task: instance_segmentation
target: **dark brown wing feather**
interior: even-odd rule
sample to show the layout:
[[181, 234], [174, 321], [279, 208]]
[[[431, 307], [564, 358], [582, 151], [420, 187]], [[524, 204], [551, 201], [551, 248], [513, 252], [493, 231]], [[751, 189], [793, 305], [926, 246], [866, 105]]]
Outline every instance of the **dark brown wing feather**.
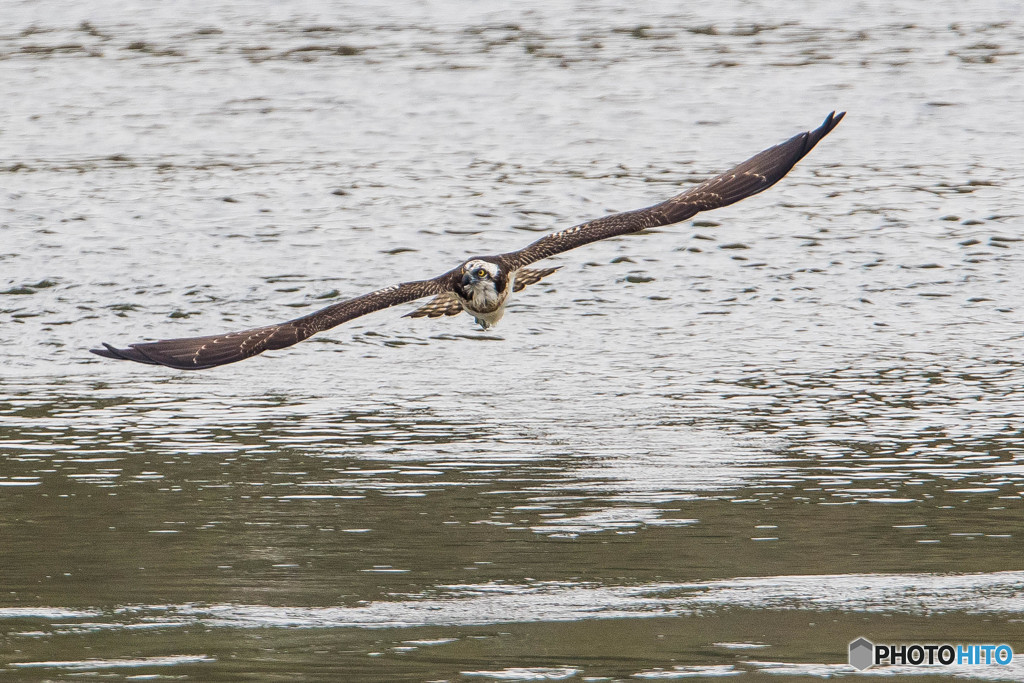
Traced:
[[435, 318], [443, 316], [453, 316], [463, 311], [462, 306], [453, 292], [447, 292], [437, 296], [425, 305], [403, 316], [415, 318], [424, 317]]
[[535, 284], [544, 278], [552, 274], [560, 268], [560, 266], [548, 268], [538, 269], [529, 269], [523, 268], [516, 272], [513, 287], [514, 292], [520, 291], [526, 287]]
[[265, 351], [287, 347], [302, 341], [317, 333], [366, 314], [447, 290], [451, 287], [452, 271], [432, 280], [411, 282], [386, 288], [332, 305], [305, 316], [283, 323], [226, 334], [131, 344], [128, 348], [119, 349], [105, 343], [103, 349], [91, 349], [92, 353], [105, 357], [166, 366], [181, 369], [203, 369], [235, 362], [257, 355]]
[[685, 220], [701, 212], [723, 207], [767, 189], [784, 177], [821, 139], [837, 126], [845, 114], [832, 112], [817, 129], [799, 134], [780, 144], [765, 150], [735, 167], [705, 182], [662, 203], [642, 209], [614, 214], [545, 236], [521, 250], [505, 254], [499, 257], [505, 267], [513, 269], [522, 267], [539, 260], [596, 241]]

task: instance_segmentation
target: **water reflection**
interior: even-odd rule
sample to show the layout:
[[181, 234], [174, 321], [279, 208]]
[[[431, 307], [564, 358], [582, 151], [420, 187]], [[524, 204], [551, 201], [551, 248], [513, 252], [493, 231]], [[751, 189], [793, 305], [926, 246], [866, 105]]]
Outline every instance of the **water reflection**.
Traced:
[[37, 608], [0, 608], [0, 618], [47, 629], [49, 633], [64, 634], [110, 629], [183, 628], [198, 624], [208, 627], [261, 628], [270, 626], [300, 628], [409, 628], [434, 625], [471, 625], [590, 619], [649, 618], [698, 614], [701, 609], [729, 607], [750, 609], [937, 614], [962, 612], [972, 614], [1021, 614], [1024, 610], [1021, 572], [998, 572], [981, 574], [813, 575], [756, 577], [683, 584], [661, 583], [631, 586], [613, 586], [565, 581], [550, 581], [515, 584], [500, 582], [438, 586], [421, 593], [394, 595], [392, 599], [347, 607], [283, 607], [237, 604], [130, 605], [104, 610], [73, 611]]
[[[494, 624], [542, 622], [588, 623], [594, 620], [641, 619], [655, 622], [668, 616], [696, 618], [714, 609], [765, 610], [779, 614], [796, 611], [806, 614], [923, 614], [939, 620], [943, 614], [1020, 614], [1024, 609], [1020, 587], [1024, 577], [1019, 571], [967, 575], [929, 574], [807, 576], [777, 576], [678, 584], [662, 583], [618, 587], [559, 581], [515, 585], [498, 583], [439, 586], [424, 593], [393, 596], [387, 600], [348, 607], [280, 607], [239, 604], [127, 605], [108, 610], [67, 611], [38, 609], [0, 609], [0, 620], [14, 624], [8, 635], [18, 644], [45, 637], [57, 638], [111, 632], [163, 633], [200, 627], [208, 629], [414, 629], [418, 627], [467, 627]], [[795, 664], [784, 661], [765, 661], [752, 657], [753, 651], [781, 647], [777, 636], [770, 642], [713, 643], [717, 651], [739, 653], [735, 664], [725, 664], [642, 669], [632, 675], [645, 679], [738, 674], [753, 671], [807, 676], [847, 670], [832, 664]], [[211, 655], [193, 654], [131, 659], [10, 662], [10, 670], [34, 668], [100, 671], [119, 667], [140, 669], [218, 661]], [[466, 634], [455, 638], [408, 638], [390, 641], [388, 656], [408, 656], [427, 649], [451, 650], [480, 637]], [[464, 675], [504, 678], [568, 676], [584, 671], [576, 668], [511, 667], [498, 670], [463, 671]], [[1010, 680], [1021, 671], [1018, 667], [958, 667], [955, 672], [966, 676]], [[876, 668], [874, 675], [916, 674], [920, 671], [896, 666]], [[371, 657], [385, 653], [369, 651]]]

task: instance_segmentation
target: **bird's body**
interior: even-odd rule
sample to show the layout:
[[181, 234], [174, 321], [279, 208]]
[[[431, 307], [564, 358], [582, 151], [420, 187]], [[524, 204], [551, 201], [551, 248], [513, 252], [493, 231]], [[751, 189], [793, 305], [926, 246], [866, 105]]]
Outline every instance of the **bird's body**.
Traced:
[[310, 314], [286, 322], [232, 333], [131, 344], [126, 348], [116, 348], [108, 344], [90, 351], [100, 356], [183, 369], [202, 369], [239, 361], [269, 350], [287, 347], [320, 332], [363, 315], [428, 296], [435, 298], [406, 316], [413, 317], [435, 317], [455, 315], [464, 311], [486, 330], [502, 318], [511, 295], [553, 273], [558, 267], [535, 269], [526, 267], [537, 261], [592, 242], [686, 220], [700, 212], [723, 207], [760, 192], [775, 184], [843, 119], [844, 113], [831, 113], [819, 128], [797, 135], [748, 159], [735, 167], [661, 203], [642, 209], [613, 214], [544, 236], [519, 251], [469, 259], [456, 268], [434, 278], [395, 285], [328, 306]]
[[505, 274], [499, 264], [480, 258], [474, 258], [463, 264], [462, 269], [464, 274], [454, 289], [454, 293], [464, 311], [471, 315], [484, 330], [496, 325], [503, 315], [515, 280], [516, 272]]

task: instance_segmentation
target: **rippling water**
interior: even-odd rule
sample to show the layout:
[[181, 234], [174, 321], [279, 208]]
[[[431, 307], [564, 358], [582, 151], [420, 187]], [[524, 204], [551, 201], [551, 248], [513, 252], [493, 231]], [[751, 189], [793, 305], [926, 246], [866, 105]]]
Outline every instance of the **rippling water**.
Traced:
[[[1019, 643], [1024, 597], [1020, 544], [1024, 474], [1022, 310], [1024, 151], [1019, 123], [1024, 36], [1020, 2], [855, 4], [728, 2], [715, 5], [408, 2], [383, 7], [321, 3], [7, 3], [0, 32], [0, 198], [0, 671], [5, 678], [505, 680], [847, 676], [846, 645], [857, 636], [887, 642]], [[385, 311], [249, 362], [195, 374], [103, 361], [85, 352], [93, 345], [225, 331], [283, 319], [380, 286], [441, 273], [472, 253], [499, 253], [602, 213], [647, 205], [818, 122], [832, 108], [850, 112], [845, 122], [776, 188], [738, 205], [642, 236], [597, 243], [558, 258], [559, 274], [519, 295], [499, 328], [479, 333], [467, 319], [409, 320]], [[1009, 681], [1024, 678], [1018, 661], [1008, 667], [955, 667], [941, 673]], [[936, 672], [898, 665], [880, 672], [903, 677]]]

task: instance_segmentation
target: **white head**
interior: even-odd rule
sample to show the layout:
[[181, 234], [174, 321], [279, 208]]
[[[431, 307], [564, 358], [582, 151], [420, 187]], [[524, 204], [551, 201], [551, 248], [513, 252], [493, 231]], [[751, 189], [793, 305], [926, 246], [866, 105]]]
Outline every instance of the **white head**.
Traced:
[[496, 280], [500, 271], [498, 265], [487, 261], [476, 259], [465, 262], [463, 269], [463, 285], [467, 287], [467, 279], [471, 282], [475, 282], [487, 279], [491, 280], [492, 282]]

